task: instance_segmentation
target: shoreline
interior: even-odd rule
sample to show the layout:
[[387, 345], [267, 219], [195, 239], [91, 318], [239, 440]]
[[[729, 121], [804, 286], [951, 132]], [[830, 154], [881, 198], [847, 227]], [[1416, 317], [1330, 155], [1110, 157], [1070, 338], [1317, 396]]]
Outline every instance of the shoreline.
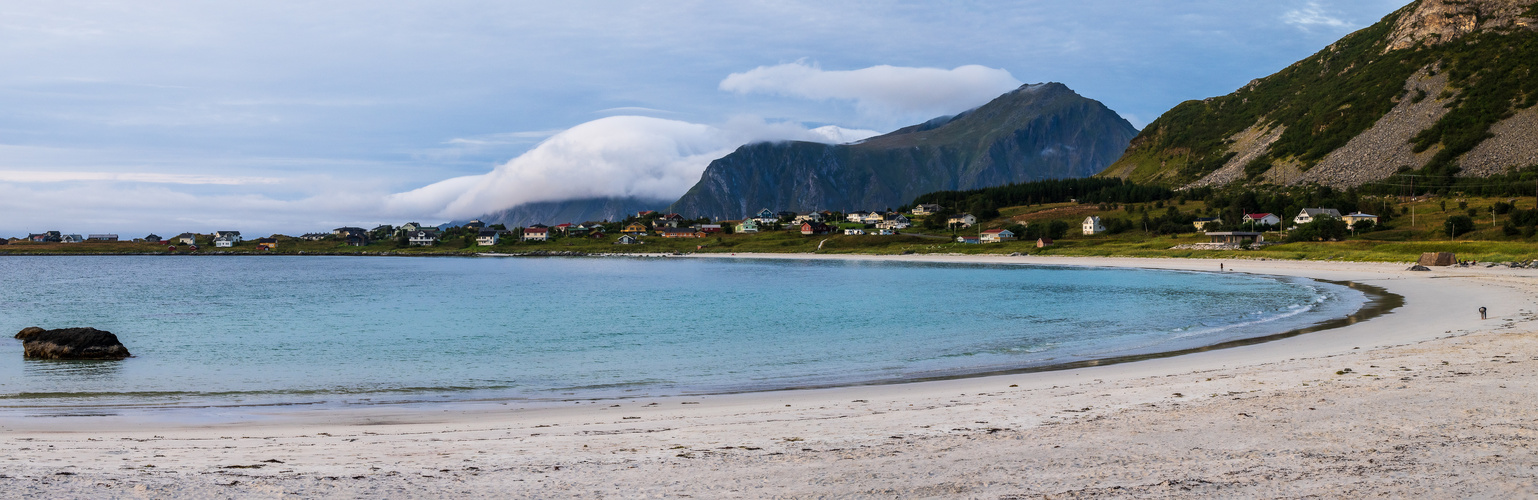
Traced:
[[[90, 414], [97, 416], [135, 415], [140, 418], [171, 420], [182, 420], [176, 415], [162, 415], [156, 412], [233, 412], [245, 409], [305, 408], [326, 409], [380, 406], [424, 406], [441, 407], [462, 404], [516, 404], [523, 407], [560, 405], [574, 401], [626, 401], [642, 399], [718, 396], [905, 384], [1057, 371], [1121, 364], [1258, 344], [1336, 328], [1382, 316], [1403, 305], [1403, 298], [1379, 287], [1344, 281], [1310, 280], [1353, 289], [1365, 295], [1364, 304], [1342, 316], [1324, 316], [1311, 323], [1282, 331], [1228, 340], [1212, 339], [1205, 344], [1163, 347], [1152, 351], [1127, 353], [1111, 352], [1087, 359], [1057, 361], [1046, 364], [1028, 363], [1016, 366], [949, 370], [945, 373], [918, 373], [902, 378], [862, 379], [811, 385], [791, 385], [728, 389], [687, 390], [675, 393], [630, 395], [596, 394], [538, 397], [508, 397], [489, 395], [459, 397], [420, 390], [383, 390], [370, 394], [369, 402], [348, 401], [333, 394], [334, 401], [311, 399], [243, 401], [255, 397], [282, 397], [283, 391], [212, 394], [193, 391], [132, 393], [150, 399], [180, 396], [194, 398], [185, 401], [135, 402], [122, 400], [76, 403], [49, 403], [70, 398], [72, 393], [50, 394], [46, 397], [6, 398], [19, 404], [0, 403], [0, 422], [9, 417], [51, 417]], [[1057, 264], [1000, 261], [989, 264], [974, 261], [976, 257], [965, 257], [966, 262], [942, 262], [953, 265], [997, 265], [1053, 267]], [[695, 257], [741, 259], [782, 259], [796, 254], [748, 254], [744, 256], [706, 254]], [[678, 258], [670, 254], [624, 254], [620, 255], [578, 255], [581, 257]], [[907, 262], [942, 263], [927, 256], [902, 256], [895, 259]], [[869, 260], [859, 256], [836, 255], [824, 260]], [[326, 393], [298, 391], [308, 396], [327, 397]], [[525, 255], [485, 254], [484, 257], [520, 257]], [[81, 396], [112, 396], [116, 393], [100, 393]], [[1187, 269], [1191, 272], [1214, 273], [1206, 270]]]
[[[25, 488], [63, 487], [81, 494], [100, 482], [146, 488], [157, 496], [231, 495], [260, 486], [343, 493], [388, 486], [421, 495], [471, 483], [481, 494], [564, 491], [563, 496], [595, 491], [627, 496], [642, 492], [721, 496], [842, 492], [853, 496], [1053, 494], [1115, 484], [1136, 488], [1121, 493], [1196, 486], [1197, 494], [1226, 478], [1191, 472], [1145, 483], [1126, 477], [1112, 481], [1096, 474], [1131, 474], [1135, 467], [1109, 462], [1079, 467], [1041, 461], [1057, 452], [1033, 444], [1048, 437], [1067, 449], [1062, 433], [1079, 432], [1081, 444], [1135, 438], [1174, 457], [1191, 454], [1172, 429], [1132, 426], [1104, 427], [1097, 422], [1134, 418], [1154, 423], [1219, 417], [1234, 400], [1334, 391], [1319, 399], [1348, 402], [1397, 393], [1377, 386], [1393, 383], [1371, 359], [1420, 357], [1427, 350], [1446, 363], [1469, 364], [1485, 360], [1458, 344], [1498, 345], [1514, 363], [1538, 358], [1534, 333], [1538, 272], [1444, 267], [1428, 273], [1403, 271], [1405, 264], [1225, 260], [1242, 272], [1368, 283], [1404, 297], [1403, 307], [1369, 321], [1259, 344], [1104, 366], [885, 385], [571, 403], [567, 406], [520, 409], [505, 402], [286, 411], [256, 414], [238, 422], [167, 421], [90, 417], [0, 419], [0, 449], [19, 460], [0, 465], [0, 483]], [[822, 258], [1100, 266], [1215, 271], [1213, 260], [997, 256], [737, 255], [693, 254], [695, 258]], [[1351, 413], [1378, 415], [1361, 426], [1403, 414], [1417, 427], [1443, 421], [1435, 403], [1407, 407], [1369, 407]], [[1292, 440], [1270, 441], [1249, 429], [1219, 434], [1252, 445], [1250, 453], [1288, 448]], [[1523, 362], [1521, 377], [1453, 376], [1484, 391], [1538, 375]], [[1488, 487], [1532, 485], [1530, 473], [1512, 475], [1513, 480], [1464, 484], [1464, 492], [1492, 492]], [[1031, 475], [976, 465], [980, 457], [1038, 466]], [[1245, 488], [1268, 484], [1271, 490], [1221, 488], [1208, 494], [1288, 490], [1283, 482], [1254, 479]], [[701, 476], [688, 481], [662, 480], [661, 470], [686, 470]], [[1319, 486], [1348, 480], [1326, 474], [1310, 480]], [[1479, 322], [1473, 309], [1489, 305], [1493, 319]], [[1426, 492], [1432, 477], [1400, 492]], [[1501, 454], [1531, 466], [1530, 453]], [[1468, 394], [1437, 394], [1433, 401], [1460, 400]], [[1356, 443], [1347, 447], [1360, 454], [1379, 445]], [[37, 445], [39, 441], [69, 451], [66, 457]], [[1336, 438], [1343, 443], [1370, 438], [1369, 434]], [[742, 478], [762, 479], [756, 494]], [[1125, 453], [1096, 447], [1096, 457]], [[1429, 364], [1415, 371], [1436, 372], [1444, 365]], [[1218, 469], [1236, 459], [1228, 457], [1213, 463]], [[283, 463], [246, 469], [269, 459]], [[1367, 397], [1342, 397], [1360, 389]], [[1519, 422], [1534, 412], [1516, 412]], [[928, 473], [908, 474], [916, 465]]]

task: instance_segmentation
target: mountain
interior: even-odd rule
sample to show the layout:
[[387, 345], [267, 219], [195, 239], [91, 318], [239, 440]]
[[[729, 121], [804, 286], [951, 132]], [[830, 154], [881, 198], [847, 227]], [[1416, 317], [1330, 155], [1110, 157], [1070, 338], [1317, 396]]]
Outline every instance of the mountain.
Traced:
[[750, 143], [708, 165], [699, 182], [668, 209], [689, 216], [735, 219], [764, 208], [794, 211], [880, 209], [905, 205], [921, 194], [942, 190], [970, 189], [1045, 179], [1086, 177], [1095, 174], [1119, 157], [1138, 130], [1100, 102], [1082, 97], [1059, 82], [1023, 86], [979, 107], [955, 116], [943, 117], [851, 144], [832, 145], [807, 142]]
[[527, 203], [479, 217], [486, 224], [505, 224], [509, 227], [537, 224], [551, 225], [570, 222], [577, 223], [588, 221], [619, 221], [640, 211], [649, 210], [660, 210], [668, 204], [669, 200], [649, 200], [637, 198], [594, 198], [563, 201]]
[[1134, 140], [1124, 156], [1099, 175], [1173, 187], [1194, 187], [1239, 184], [1358, 186], [1407, 172], [1424, 177], [1421, 182], [1445, 182], [1453, 176], [1492, 176], [1538, 163], [1538, 30], [1538, 4], [1531, 0], [1419, 0], [1273, 75], [1255, 80], [1229, 95], [1182, 103], [1152, 122]]

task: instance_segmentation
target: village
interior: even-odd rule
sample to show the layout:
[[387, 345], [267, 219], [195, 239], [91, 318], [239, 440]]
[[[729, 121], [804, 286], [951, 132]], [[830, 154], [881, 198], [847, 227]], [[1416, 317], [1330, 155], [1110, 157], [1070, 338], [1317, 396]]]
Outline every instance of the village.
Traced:
[[[595, 221], [514, 227], [473, 220], [462, 224], [431, 226], [415, 222], [366, 228], [350, 226], [292, 236], [278, 234], [247, 240], [236, 230], [221, 230], [205, 233], [183, 232], [167, 238], [154, 234], [128, 239], [110, 233], [74, 234], [55, 231], [28, 234], [25, 238], [0, 239], [0, 244], [134, 243], [159, 245], [167, 253], [188, 253], [206, 251], [276, 252], [286, 246], [315, 250], [327, 246], [342, 248], [385, 247], [406, 250], [415, 248], [492, 249], [517, 245], [528, 246], [564, 242], [568, 246], [601, 244], [642, 245], [659, 240], [700, 240], [715, 237], [715, 243], [726, 243], [725, 237], [742, 238], [762, 234], [820, 236], [921, 238], [930, 244], [985, 245], [1025, 240], [1031, 247], [1046, 248], [1070, 234], [1073, 225], [1063, 220], [1024, 222], [1011, 220], [981, 221], [971, 213], [950, 213], [937, 204], [921, 204], [902, 210], [789, 212], [765, 208], [741, 220], [690, 219], [680, 214], [642, 211], [619, 221]], [[1195, 217], [1186, 232], [1203, 231], [1207, 241], [1188, 243], [1175, 248], [1199, 250], [1235, 250], [1255, 248], [1278, 243], [1266, 240], [1266, 235], [1282, 236], [1284, 218], [1275, 213], [1244, 214], [1239, 223], [1243, 230], [1220, 230], [1223, 221], [1215, 217]], [[1367, 229], [1380, 224], [1380, 216], [1361, 213], [1342, 214], [1334, 208], [1307, 208], [1287, 219], [1289, 229], [1321, 221], [1335, 221], [1347, 229]], [[1124, 219], [1109, 219], [1102, 215], [1087, 215], [1080, 222], [1077, 236], [1090, 237], [1119, 233], [1112, 228], [1128, 224]], [[695, 245], [695, 250], [704, 250], [706, 242]], [[688, 247], [673, 243], [669, 249]]]

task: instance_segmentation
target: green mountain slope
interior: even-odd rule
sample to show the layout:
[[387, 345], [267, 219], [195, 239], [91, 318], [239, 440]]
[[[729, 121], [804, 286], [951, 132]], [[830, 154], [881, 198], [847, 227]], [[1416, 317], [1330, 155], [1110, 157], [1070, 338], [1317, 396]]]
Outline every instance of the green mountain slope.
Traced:
[[1176, 187], [1256, 183], [1355, 186], [1411, 171], [1435, 178], [1463, 175], [1487, 176], [1538, 163], [1538, 32], [1538, 4], [1530, 0], [1419, 0], [1269, 77], [1258, 79], [1229, 95], [1182, 103], [1150, 124], [1134, 139], [1127, 153], [1099, 175]]
[[696, 185], [668, 209], [692, 217], [740, 218], [764, 208], [795, 211], [877, 209], [900, 206], [925, 193], [943, 190], [969, 189], [1045, 179], [1089, 177], [1119, 157], [1137, 129], [1099, 102], [1081, 96], [1060, 83], [1025, 85], [978, 108], [953, 117], [944, 117], [851, 144], [833, 145], [804, 142], [759, 143], [746, 145], [709, 165]]

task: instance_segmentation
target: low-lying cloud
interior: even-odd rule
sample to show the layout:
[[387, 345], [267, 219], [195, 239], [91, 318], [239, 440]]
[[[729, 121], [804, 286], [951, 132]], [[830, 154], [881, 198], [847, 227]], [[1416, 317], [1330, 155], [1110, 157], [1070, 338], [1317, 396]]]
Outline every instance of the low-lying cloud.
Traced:
[[728, 76], [718, 84], [721, 90], [742, 94], [765, 94], [819, 100], [853, 100], [860, 112], [877, 117], [909, 116], [930, 117], [960, 112], [980, 105], [1023, 84], [1006, 70], [976, 65], [961, 66], [953, 69], [902, 67], [883, 65], [854, 70], [824, 70], [814, 63], [798, 62], [766, 66]]
[[770, 122], [750, 117], [736, 118], [717, 126], [643, 116], [616, 116], [590, 121], [555, 134], [531, 150], [483, 175], [458, 177], [387, 197], [385, 212], [428, 214], [450, 219], [472, 217], [527, 203], [589, 198], [626, 197], [661, 200], [676, 199], [694, 185], [710, 162], [749, 142], [795, 140], [834, 143], [857, 141], [878, 134], [874, 131], [823, 127], [811, 130], [794, 123]]

